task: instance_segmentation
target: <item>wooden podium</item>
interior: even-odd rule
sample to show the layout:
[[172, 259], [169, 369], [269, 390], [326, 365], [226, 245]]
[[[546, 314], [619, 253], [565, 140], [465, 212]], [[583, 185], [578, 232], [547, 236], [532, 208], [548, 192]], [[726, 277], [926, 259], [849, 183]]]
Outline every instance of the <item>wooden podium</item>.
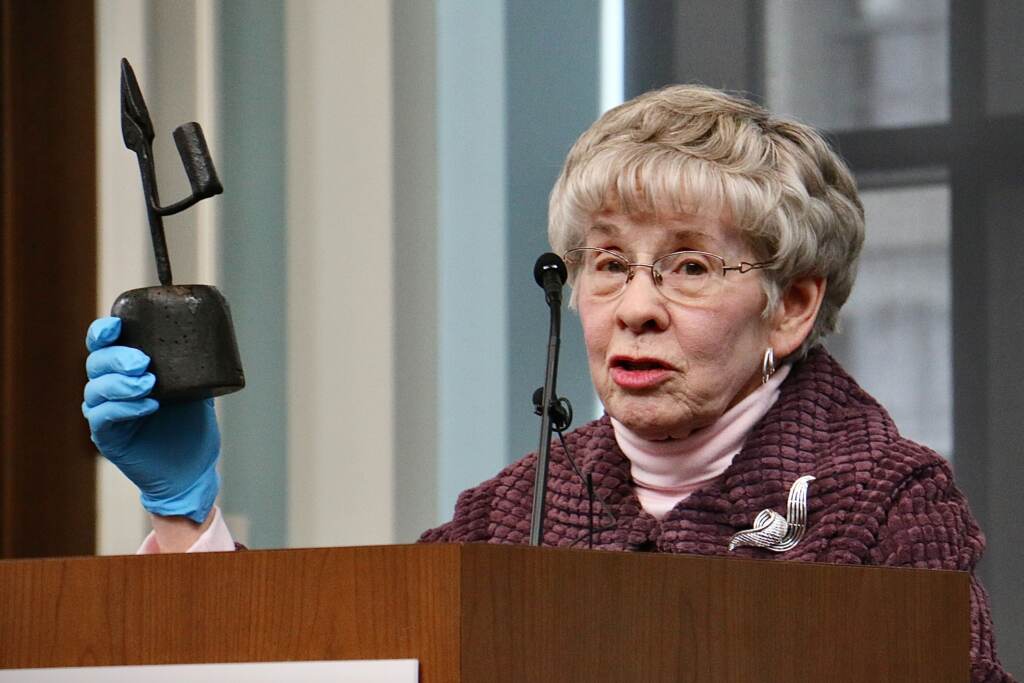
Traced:
[[68, 558], [0, 561], [0, 668], [259, 661], [416, 658], [425, 683], [445, 682], [758, 681], [967, 681], [969, 677], [969, 578], [964, 573], [490, 545], [417, 545], [148, 556]]

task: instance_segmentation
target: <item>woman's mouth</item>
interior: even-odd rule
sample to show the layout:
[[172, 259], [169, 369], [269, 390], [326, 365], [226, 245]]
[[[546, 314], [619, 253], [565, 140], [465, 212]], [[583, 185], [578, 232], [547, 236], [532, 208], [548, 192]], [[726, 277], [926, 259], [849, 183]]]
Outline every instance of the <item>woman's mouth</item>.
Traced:
[[610, 362], [610, 376], [615, 383], [622, 388], [635, 390], [651, 388], [660, 384], [668, 379], [672, 369], [670, 365], [660, 360], [651, 358], [635, 358], [616, 356]]

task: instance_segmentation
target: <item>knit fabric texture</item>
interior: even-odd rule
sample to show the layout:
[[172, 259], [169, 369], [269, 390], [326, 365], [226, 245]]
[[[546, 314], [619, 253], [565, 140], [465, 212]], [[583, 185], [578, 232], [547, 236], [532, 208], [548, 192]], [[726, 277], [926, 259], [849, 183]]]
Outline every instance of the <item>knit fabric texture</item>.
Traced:
[[[962, 570], [971, 572], [971, 647], [972, 681], [1012, 681], [997, 661], [987, 595], [972, 571], [984, 550], [984, 538], [943, 457], [901, 436], [888, 413], [851, 378], [826, 351], [817, 347], [796, 365], [784, 384], [778, 401], [750, 433], [741, 451], [721, 476], [679, 503], [660, 522], [642, 509], [631, 484], [629, 463], [618, 447], [608, 416], [587, 424], [564, 436], [570, 453], [584, 474], [591, 473], [596, 494], [593, 515], [593, 548], [834, 563]], [[496, 477], [460, 494], [452, 521], [422, 534], [421, 542], [476, 542], [527, 544], [529, 539], [536, 454], [530, 454], [501, 471]], [[588, 547], [590, 518], [588, 489], [568, 463], [564, 448], [555, 440], [551, 448], [543, 541], [546, 546]], [[731, 535], [750, 527], [755, 516], [766, 507], [785, 513], [788, 493], [796, 478], [813, 475], [808, 494], [808, 528], [799, 545], [784, 553], [746, 547], [727, 552]]]

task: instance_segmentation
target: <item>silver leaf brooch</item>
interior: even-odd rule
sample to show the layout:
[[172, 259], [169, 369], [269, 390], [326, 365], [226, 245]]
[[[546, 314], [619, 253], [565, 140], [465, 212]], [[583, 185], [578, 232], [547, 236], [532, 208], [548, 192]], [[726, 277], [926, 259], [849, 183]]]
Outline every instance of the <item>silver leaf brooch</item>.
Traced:
[[784, 552], [796, 546], [802, 538], [806, 529], [807, 509], [807, 494], [808, 484], [816, 478], [808, 475], [801, 477], [794, 482], [789, 492], [786, 518], [771, 509], [764, 509], [755, 518], [753, 528], [738, 532], [731, 538], [728, 549], [731, 551], [738, 547], [745, 546], [764, 548], [776, 552]]

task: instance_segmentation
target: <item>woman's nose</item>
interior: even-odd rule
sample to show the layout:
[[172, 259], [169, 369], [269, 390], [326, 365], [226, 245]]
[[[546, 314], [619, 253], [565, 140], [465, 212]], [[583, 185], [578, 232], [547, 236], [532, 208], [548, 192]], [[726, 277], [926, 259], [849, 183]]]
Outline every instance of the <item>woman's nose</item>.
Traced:
[[637, 333], [647, 330], [665, 330], [669, 322], [669, 313], [664, 300], [654, 281], [655, 276], [651, 268], [635, 268], [633, 275], [625, 284], [617, 305], [616, 314], [620, 326]]

